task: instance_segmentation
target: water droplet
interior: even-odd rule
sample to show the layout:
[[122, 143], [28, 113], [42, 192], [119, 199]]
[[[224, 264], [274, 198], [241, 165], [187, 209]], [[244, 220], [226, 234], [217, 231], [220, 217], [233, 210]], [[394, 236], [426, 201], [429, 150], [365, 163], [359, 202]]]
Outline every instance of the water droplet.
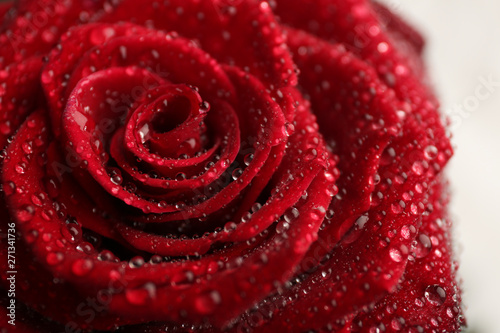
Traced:
[[16, 186], [14, 182], [10, 181], [8, 181], [3, 188], [3, 190], [6, 196], [10, 196], [14, 194], [16, 190]]
[[12, 130], [11, 127], [11, 123], [8, 121], [4, 121], [0, 123], [0, 133], [1, 133], [7, 136], [8, 135], [10, 134]]
[[401, 236], [405, 239], [410, 239], [411, 234], [410, 227], [407, 225], [406, 225], [402, 227], [400, 232]]
[[112, 28], [106, 28], [104, 29], [100, 28], [96, 28], [95, 30], [94, 28], [90, 35], [90, 40], [93, 44], [98, 45], [102, 44], [114, 35], [115, 35], [115, 30]]
[[288, 136], [292, 135], [295, 130], [295, 126], [291, 123], [287, 122], [283, 127], [283, 133], [287, 136]]
[[437, 285], [429, 285], [425, 290], [424, 296], [429, 303], [435, 306], [439, 306], [443, 304], [445, 302], [446, 298], [446, 293], [444, 289], [441, 286]]
[[427, 256], [431, 251], [432, 247], [432, 243], [430, 238], [425, 234], [421, 234], [417, 237], [416, 241], [417, 243], [415, 249], [415, 254], [417, 258], [422, 258]]
[[405, 324], [405, 322], [404, 318], [400, 317], [396, 317], [398, 318], [394, 318], [391, 322], [391, 326], [395, 331], [399, 331], [403, 329]]
[[89, 259], [78, 259], [73, 263], [72, 268], [72, 272], [77, 276], [84, 276], [90, 273], [91, 270], [93, 269], [94, 265], [93, 261]]
[[129, 267], [134, 268], [138, 268], [144, 265], [145, 262], [143, 257], [139, 256], [137, 256], [133, 258], [129, 261]]
[[438, 149], [435, 146], [431, 145], [429, 146], [427, 146], [424, 150], [424, 154], [427, 159], [432, 160], [437, 157], [438, 153]]
[[54, 75], [54, 72], [51, 70], [47, 70], [49, 71], [44, 70], [41, 74], [41, 79], [42, 83], [46, 84], [50, 83]]
[[138, 128], [138, 133], [140, 137], [141, 141], [143, 144], [151, 138], [149, 124], [145, 123], [139, 130]]
[[116, 185], [120, 185], [122, 183], [123, 179], [121, 175], [117, 173], [116, 173], [110, 177], [111, 182]]
[[29, 205], [22, 207], [16, 214], [17, 219], [20, 223], [24, 223], [29, 221], [33, 218], [35, 211], [34, 207], [30, 205]]
[[39, 207], [42, 206], [43, 200], [45, 199], [45, 195], [44, 193], [40, 193], [37, 195], [38, 194], [34, 194], [31, 196], [31, 200], [34, 205]]
[[249, 166], [252, 161], [254, 157], [255, 156], [251, 153], [249, 154], [247, 154], [244, 158], [244, 162], [246, 166]]
[[375, 185], [379, 184], [381, 180], [381, 178], [379, 174], [374, 174], [369, 180], [370, 184]]
[[150, 259], [150, 263], [154, 264], [158, 264], [162, 262], [163, 260], [163, 258], [161, 256], [157, 255], [153, 255]]
[[44, 209], [41, 214], [42, 218], [46, 220], [47, 221], [51, 221], [54, 216], [54, 210], [50, 209]]
[[39, 234], [37, 230], [32, 230], [28, 232], [25, 237], [25, 240], [27, 244], [30, 244], [34, 243], [36, 239], [37, 239]]
[[316, 221], [322, 218], [323, 217], [325, 212], [326, 212], [325, 208], [320, 206], [321, 207], [315, 207], [311, 210], [310, 215], [311, 219]]
[[156, 288], [155, 284], [151, 283], [146, 283], [142, 288], [136, 289], [127, 289], [125, 295], [127, 300], [130, 304], [137, 305], [145, 305], [148, 301], [156, 296]]
[[241, 221], [244, 223], [248, 222], [251, 219], [252, 215], [250, 212], [246, 212], [246, 214], [245, 212], [241, 218]]
[[52, 252], [47, 255], [46, 260], [49, 265], [54, 265], [58, 264], [62, 262], [64, 258], [64, 256], [62, 253], [58, 252]]
[[200, 103], [199, 108], [200, 113], [207, 113], [210, 109], [210, 104], [206, 101], [204, 101]]
[[195, 274], [190, 270], [182, 270], [184, 271], [179, 271], [175, 273], [171, 280], [173, 285], [179, 285], [189, 283], [193, 281], [194, 281]]
[[185, 180], [187, 177], [185, 173], [181, 172], [179, 172], [175, 177], [176, 180], [179, 181]]
[[25, 172], [26, 165], [25, 167], [24, 163], [20, 163], [15, 166], [15, 169], [18, 174], [24, 174]]
[[328, 184], [325, 189], [325, 193], [329, 196], [332, 197], [338, 194], [338, 187], [334, 184]]
[[289, 229], [290, 225], [288, 222], [284, 221], [280, 221], [277, 225], [276, 228], [276, 232], [279, 234], [281, 234], [285, 232]]
[[380, 53], [384, 53], [388, 51], [389, 49], [389, 45], [387, 43], [383, 42], [382, 42], [377, 45], [377, 49]]
[[124, 46], [120, 46], [119, 48], [120, 54], [122, 58], [122, 59], [126, 59], [127, 57], [127, 48]]
[[228, 222], [224, 225], [224, 231], [227, 233], [231, 232], [236, 229], [237, 225], [235, 222], [230, 222], [232, 221]]
[[298, 217], [300, 214], [299, 210], [296, 208], [294, 207], [290, 209], [284, 214], [284, 217], [285, 221], [289, 223]]
[[205, 166], [204, 169], [207, 171], [211, 169], [215, 166], [215, 163], [212, 161], [208, 162]]
[[156, 50], [153, 49], [151, 52], [151, 53], [155, 59], [159, 59], [160, 55], [160, 53]]
[[398, 203], [394, 203], [396, 204], [391, 204], [391, 211], [395, 214], [401, 214], [403, 210], [402, 206]]
[[243, 173], [243, 170], [241, 168], [237, 168], [232, 172], [232, 176], [233, 180], [234, 180], [238, 179]]
[[209, 291], [202, 293], [196, 298], [195, 302], [195, 306], [199, 313], [203, 315], [207, 315], [213, 313], [221, 302], [221, 297], [218, 291], [212, 290], [214, 291]]
[[366, 223], [368, 222], [369, 218], [367, 215], [361, 215], [356, 221], [356, 225], [357, 225], [359, 229], [363, 229]]
[[22, 144], [22, 148], [25, 154], [29, 155], [29, 154], [33, 153], [32, 143], [27, 141]]
[[81, 240], [82, 235], [81, 230], [78, 225], [73, 224], [69, 224], [61, 227], [61, 235], [71, 243], [75, 243], [80, 240]]
[[108, 275], [111, 281], [118, 281], [122, 279], [122, 275], [119, 271], [115, 270], [111, 270]]
[[104, 261], [113, 261], [117, 258], [115, 256], [111, 251], [107, 250], [102, 250], [97, 257], [99, 260]]
[[262, 205], [259, 203], [254, 203], [254, 206], [253, 204], [251, 209], [252, 213], [254, 213], [258, 211], [262, 208]]
[[304, 154], [304, 160], [306, 161], [310, 161], [314, 159], [318, 156], [318, 153], [316, 149], [312, 148], [313, 149], [308, 149]]
[[124, 189], [129, 192], [131, 193], [135, 193], [137, 190], [137, 186], [133, 183], [128, 182], [124, 185]]
[[401, 253], [402, 252], [397, 249], [393, 248], [389, 250], [389, 255], [392, 260], [396, 262], [401, 262], [403, 259], [403, 257]]
[[422, 162], [418, 161], [417, 161], [413, 163], [412, 167], [412, 171], [417, 175], [422, 175], [424, 172], [424, 167]]

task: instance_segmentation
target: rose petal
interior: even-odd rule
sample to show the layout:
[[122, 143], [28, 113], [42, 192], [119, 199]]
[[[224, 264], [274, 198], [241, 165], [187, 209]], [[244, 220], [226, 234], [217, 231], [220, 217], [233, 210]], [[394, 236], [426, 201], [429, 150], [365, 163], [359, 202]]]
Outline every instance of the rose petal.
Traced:
[[[230, 5], [220, 1], [211, 0], [207, 1], [192, 1], [174, 0], [167, 3], [154, 3], [149, 1], [142, 3], [127, 0], [119, 3], [113, 11], [100, 17], [99, 21], [108, 22], [131, 21], [167, 31], [175, 31], [187, 38], [194, 39], [200, 43], [202, 48], [222, 62], [244, 68], [264, 82], [281, 86], [293, 85], [296, 80], [292, 62], [281, 34], [280, 29], [267, 3], [253, 0], [235, 2]], [[209, 29], [200, 29], [200, 25], [210, 27]], [[258, 45], [258, 47], [247, 47], [250, 45]], [[243, 54], [242, 49], [246, 50]]]

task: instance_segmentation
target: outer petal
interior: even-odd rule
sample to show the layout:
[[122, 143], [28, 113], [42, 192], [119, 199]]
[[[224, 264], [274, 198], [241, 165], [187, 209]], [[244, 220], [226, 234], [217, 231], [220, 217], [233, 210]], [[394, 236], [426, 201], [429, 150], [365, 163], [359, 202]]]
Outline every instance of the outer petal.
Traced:
[[[261, 80], [267, 83], [279, 86], [294, 85], [296, 81], [293, 65], [280, 29], [267, 3], [255, 0], [237, 1], [230, 3], [224, 1], [214, 0], [203, 1], [197, 0], [192, 1], [174, 0], [166, 2], [157, 2], [150, 0], [139, 2], [132, 0], [121, 1], [113, 11], [100, 17], [98, 21], [107, 22], [129, 21], [167, 31], [176, 31], [183, 36], [197, 40], [203, 49], [207, 51], [219, 61], [240, 67], [256, 76]], [[201, 25], [210, 28], [200, 29]]]

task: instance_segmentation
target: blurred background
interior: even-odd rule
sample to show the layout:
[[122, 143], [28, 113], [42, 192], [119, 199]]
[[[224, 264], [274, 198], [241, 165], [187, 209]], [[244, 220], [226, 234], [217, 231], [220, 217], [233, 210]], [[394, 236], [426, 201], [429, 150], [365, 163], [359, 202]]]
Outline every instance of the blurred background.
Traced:
[[455, 242], [460, 263], [460, 275], [463, 280], [464, 300], [469, 327], [466, 333], [500, 332], [500, 246], [500, 51], [500, 0], [420, 0], [416, 1], [398, 0], [383, 0], [390, 9], [406, 18], [422, 31], [427, 40], [426, 57], [429, 74], [442, 103], [442, 110], [448, 114], [452, 122], [453, 142], [455, 149], [455, 155], [447, 171], [451, 179], [453, 198], [451, 210], [455, 225]]

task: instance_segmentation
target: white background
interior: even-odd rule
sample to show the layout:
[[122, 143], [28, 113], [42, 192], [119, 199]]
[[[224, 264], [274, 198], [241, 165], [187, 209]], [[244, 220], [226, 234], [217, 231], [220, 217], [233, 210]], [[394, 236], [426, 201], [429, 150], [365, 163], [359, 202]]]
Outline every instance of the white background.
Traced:
[[[447, 171], [451, 178], [453, 193], [452, 212], [455, 223], [455, 241], [458, 245], [458, 256], [460, 263], [460, 274], [463, 280], [464, 298], [469, 327], [465, 332], [476, 333], [490, 333], [500, 332], [500, 143], [500, 0], [384, 0], [389, 8], [408, 19], [423, 32], [427, 40], [426, 55], [429, 73], [442, 103], [443, 110], [454, 116], [453, 139], [455, 155]], [[490, 95], [474, 105], [476, 89], [483, 93], [487, 92], [479, 79], [491, 77], [498, 84]], [[461, 115], [454, 105], [462, 105], [464, 111]]]

